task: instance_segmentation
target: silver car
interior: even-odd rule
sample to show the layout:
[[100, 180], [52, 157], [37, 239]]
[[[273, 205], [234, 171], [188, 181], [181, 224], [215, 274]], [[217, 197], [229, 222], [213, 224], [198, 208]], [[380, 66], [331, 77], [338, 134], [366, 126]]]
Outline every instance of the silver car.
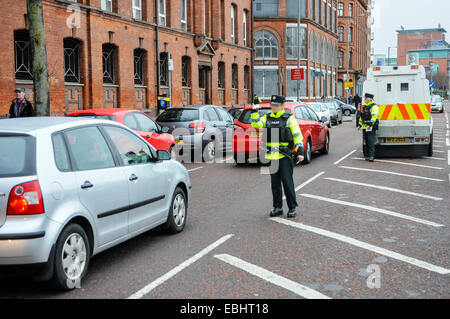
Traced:
[[103, 120], [55, 117], [45, 118], [0, 119], [0, 269], [16, 268], [20, 265], [32, 266], [39, 271], [35, 278], [42, 280], [52, 280], [62, 289], [73, 289], [87, 273], [90, 257], [162, 224], [170, 233], [181, 232], [185, 226], [191, 185], [187, 170], [179, 163], [171, 159], [166, 151], [158, 151], [128, 128], [115, 122]]
[[327, 121], [323, 123], [329, 127], [327, 128], [331, 128], [331, 115], [329, 110], [325, 104], [318, 102], [307, 102], [309, 103], [305, 103], [312, 109], [313, 109], [319, 118], [326, 117]]

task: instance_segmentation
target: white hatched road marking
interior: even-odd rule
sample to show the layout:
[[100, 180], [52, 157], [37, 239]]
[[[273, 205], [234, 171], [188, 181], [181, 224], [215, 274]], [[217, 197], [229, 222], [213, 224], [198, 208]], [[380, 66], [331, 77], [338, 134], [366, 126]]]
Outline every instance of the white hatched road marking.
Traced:
[[[375, 159], [375, 162], [379, 162], [397, 164], [410, 166], [414, 166], [418, 167], [434, 169], [441, 170], [444, 168], [431, 166], [425, 165], [417, 164], [402, 162], [397, 161], [383, 160]], [[363, 158], [351, 158], [354, 160], [366, 160]]]
[[154, 289], [180, 272], [219, 246], [229, 239], [235, 235], [229, 234], [224, 236], [201, 251], [173, 269], [164, 275], [160, 277], [151, 283], [129, 297], [126, 299], [139, 299], [150, 292]]
[[[325, 173], [326, 172], [321, 172], [317, 174], [311, 178], [300, 185], [296, 188], [295, 187], [295, 192], [299, 191], [301, 189], [319, 177]], [[286, 196], [283, 196], [283, 200], [286, 200]]]
[[338, 200], [309, 194], [301, 194], [300, 196], [328, 202], [347, 206], [359, 208], [376, 212], [408, 220], [427, 225], [435, 227], [440, 227], [444, 226], [444, 225], [429, 221], [423, 219], [417, 218], [402, 214], [391, 211], [370, 206], [363, 205], [355, 203]]
[[214, 257], [227, 263], [251, 274], [275, 285], [281, 287], [290, 291], [305, 298], [310, 299], [331, 299], [331, 298], [316, 291], [291, 280], [276, 274], [265, 269], [230, 255], [226, 254], [220, 254], [214, 256]]
[[350, 184], [362, 186], [384, 190], [392, 192], [402, 193], [403, 194], [415, 196], [434, 200], [438, 201], [443, 199], [441, 198], [428, 195], [425, 195], [413, 192], [403, 190], [384, 186], [380, 186], [376, 185], [357, 182], [347, 180], [331, 178], [324, 178], [324, 179], [332, 181]]
[[449, 274], [450, 270], [443, 267], [437, 266], [421, 260], [403, 255], [380, 247], [360, 241], [356, 239], [336, 233], [315, 227], [295, 222], [277, 217], [273, 217], [275, 218], [270, 218], [271, 220], [282, 224], [300, 229], [344, 242], [354, 246], [356, 246], [394, 259], [408, 263], [421, 268], [445, 275]]
[[430, 178], [426, 177], [413, 175], [397, 173], [398, 172], [385, 171], [372, 169], [368, 169], [352, 167], [343, 166], [339, 166], [339, 168], [349, 169], [354, 170], [364, 171], [371, 172], [381, 173], [393, 175], [408, 177], [426, 180], [434, 181], [439, 182], [443, 182], [443, 180], [441, 179]]
[[351, 155], [355, 152], [357, 151], [355, 150], [352, 151], [348, 154], [343, 157], [334, 163], [334, 165], [337, 165]]

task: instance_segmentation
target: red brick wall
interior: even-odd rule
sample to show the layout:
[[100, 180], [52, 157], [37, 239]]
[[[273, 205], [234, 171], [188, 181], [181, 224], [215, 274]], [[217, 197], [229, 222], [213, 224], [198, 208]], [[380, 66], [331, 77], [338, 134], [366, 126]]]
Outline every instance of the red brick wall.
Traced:
[[397, 48], [398, 62], [399, 66], [407, 64], [406, 57], [409, 50], [420, 49], [424, 49], [430, 40], [445, 40], [445, 35], [441, 32], [437, 32], [431, 33], [432, 32], [428, 33], [404, 34], [398, 34], [397, 38], [397, 42], [398, 50]]

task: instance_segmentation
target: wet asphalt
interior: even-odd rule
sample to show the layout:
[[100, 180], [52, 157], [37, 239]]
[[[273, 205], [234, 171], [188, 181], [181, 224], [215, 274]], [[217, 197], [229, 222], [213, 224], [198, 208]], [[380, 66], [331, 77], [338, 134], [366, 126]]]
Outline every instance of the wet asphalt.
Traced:
[[[330, 153], [326, 155], [314, 154], [311, 164], [297, 166], [294, 171], [294, 180], [296, 187], [312, 180], [296, 192], [299, 205], [297, 217], [287, 220], [286, 213], [279, 220], [268, 218], [272, 203], [269, 175], [261, 174], [261, 167], [255, 164], [236, 165], [233, 161], [213, 164], [201, 163], [186, 164], [193, 186], [186, 227], [183, 232], [170, 236], [159, 230], [153, 230], [96, 256], [91, 261], [88, 272], [79, 289], [62, 293], [51, 289], [48, 285], [20, 277], [0, 278], [0, 298], [128, 298], [148, 285], [157, 282], [141, 297], [154, 299], [165, 298], [195, 299], [200, 298], [257, 298], [306, 298], [291, 287], [301, 285], [328, 297], [341, 299], [358, 298], [449, 298], [450, 258], [450, 213], [450, 178], [448, 114], [434, 113], [434, 158], [396, 158], [382, 159], [401, 163], [369, 162], [362, 160], [361, 133], [356, 130], [354, 121], [331, 127]], [[274, 282], [256, 275], [260, 269], [279, 276]], [[223, 261], [224, 256], [247, 262], [245, 268]], [[226, 235], [232, 235], [205, 254], [198, 256], [202, 251]], [[291, 285], [285, 286], [279, 278], [289, 281]], [[380, 170], [384, 172], [371, 172], [364, 169]], [[446, 112], [450, 112], [450, 104], [446, 104]], [[392, 172], [403, 175], [393, 175], [386, 172]]]

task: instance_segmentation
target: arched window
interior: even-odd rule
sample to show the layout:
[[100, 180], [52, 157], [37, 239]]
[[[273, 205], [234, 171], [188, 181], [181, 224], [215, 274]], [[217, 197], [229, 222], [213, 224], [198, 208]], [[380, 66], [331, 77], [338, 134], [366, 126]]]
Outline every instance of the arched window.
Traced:
[[256, 60], [273, 60], [278, 59], [278, 43], [277, 39], [274, 34], [269, 31], [265, 30], [260, 30], [255, 32], [256, 48]]
[[146, 51], [142, 49], [135, 49], [134, 52], [134, 81], [136, 85], [145, 85], [145, 78], [144, 74], [145, 64]]
[[115, 45], [107, 43], [102, 45], [103, 70], [103, 83], [108, 84], [115, 84], [116, 76], [116, 63], [116, 58], [117, 52], [116, 54], [117, 49]]

